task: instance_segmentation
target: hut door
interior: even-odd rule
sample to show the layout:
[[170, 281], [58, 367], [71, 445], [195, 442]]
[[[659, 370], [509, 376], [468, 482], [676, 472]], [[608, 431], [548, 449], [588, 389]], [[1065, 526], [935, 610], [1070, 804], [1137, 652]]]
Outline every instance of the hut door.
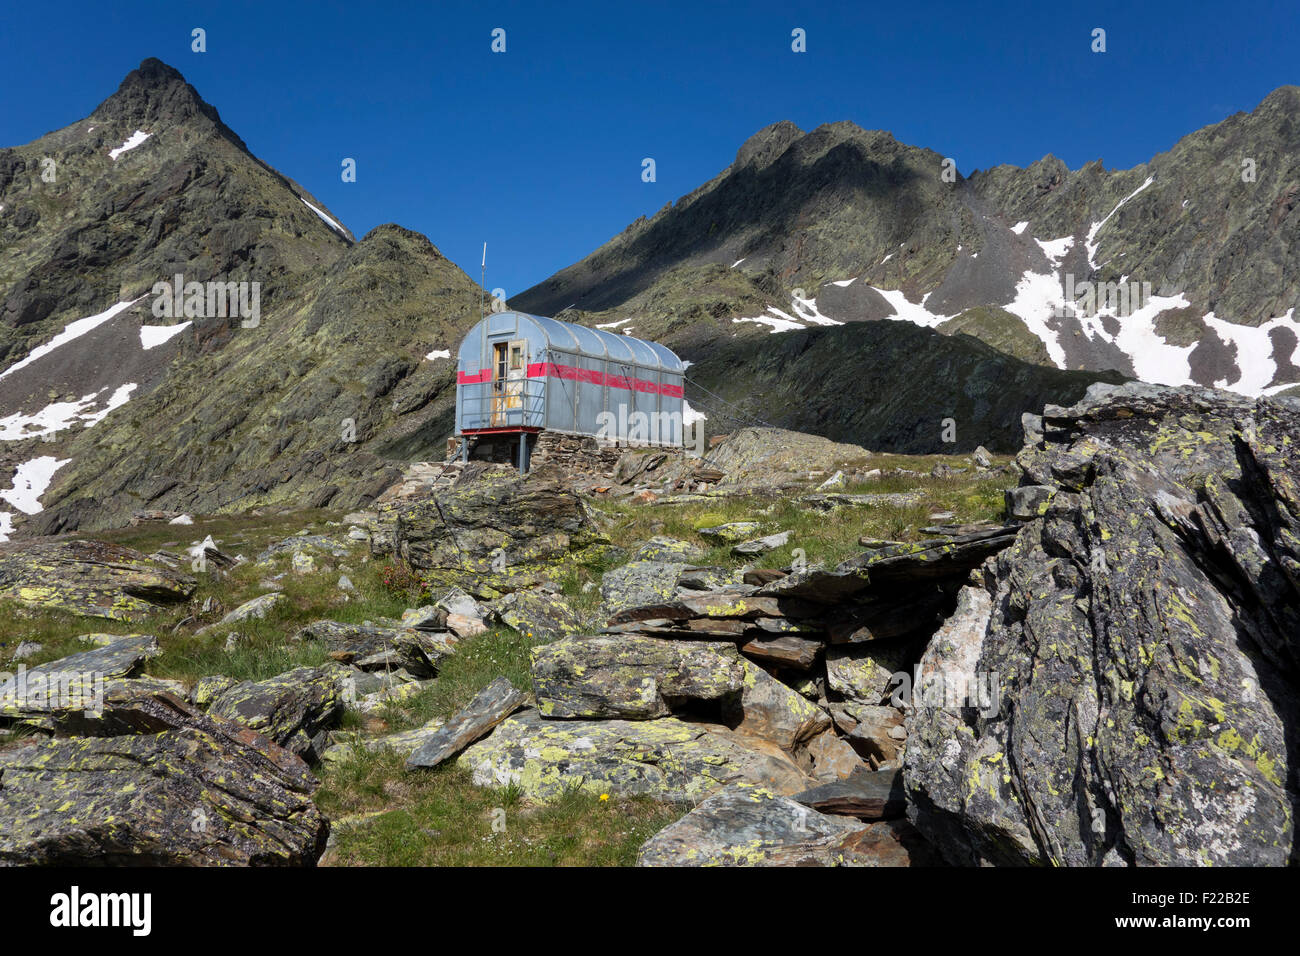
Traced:
[[526, 340], [494, 343], [493, 367], [492, 423], [494, 427], [509, 425], [509, 412], [522, 410], [523, 387], [526, 373]]

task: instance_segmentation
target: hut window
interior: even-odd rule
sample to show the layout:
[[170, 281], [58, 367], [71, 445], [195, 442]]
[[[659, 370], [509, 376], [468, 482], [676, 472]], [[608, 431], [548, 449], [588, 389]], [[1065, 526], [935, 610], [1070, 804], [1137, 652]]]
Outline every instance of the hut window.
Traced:
[[510, 370], [516, 370], [522, 369], [524, 365], [524, 348], [522, 342], [511, 343], [510, 350]]

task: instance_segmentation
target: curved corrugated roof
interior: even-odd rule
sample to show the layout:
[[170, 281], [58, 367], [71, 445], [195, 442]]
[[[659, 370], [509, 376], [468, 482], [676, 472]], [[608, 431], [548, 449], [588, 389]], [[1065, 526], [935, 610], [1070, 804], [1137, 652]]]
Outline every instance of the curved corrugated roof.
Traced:
[[[674, 352], [661, 344], [601, 329], [594, 329], [547, 317], [533, 315], [515, 311], [515, 315], [532, 321], [546, 336], [549, 344], [559, 349], [611, 360], [626, 364], [681, 374], [684, 370], [683, 363]], [[476, 325], [469, 335], [475, 334], [480, 326]]]

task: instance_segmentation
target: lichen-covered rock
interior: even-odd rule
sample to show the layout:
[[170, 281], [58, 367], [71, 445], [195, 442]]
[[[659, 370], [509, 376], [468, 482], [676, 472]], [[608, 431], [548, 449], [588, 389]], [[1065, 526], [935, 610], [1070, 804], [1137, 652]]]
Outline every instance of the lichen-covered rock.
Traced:
[[190, 699], [195, 706], [206, 709], [225, 692], [240, 683], [236, 679], [222, 675], [208, 675], [198, 679], [191, 690]]
[[209, 713], [235, 721], [268, 737], [294, 754], [314, 760], [324, 748], [323, 731], [334, 723], [343, 708], [339, 685], [343, 672], [336, 667], [321, 668], [301, 667], [262, 681], [244, 681], [223, 692], [210, 704]]
[[674, 707], [693, 701], [717, 701], [741, 691], [745, 682], [745, 665], [734, 646], [702, 642], [626, 636], [570, 638], [532, 649], [532, 673], [537, 704], [542, 715], [549, 718], [593, 718], [650, 719], [670, 715]]
[[389, 750], [402, 756], [408, 756], [417, 750], [443, 727], [445, 721], [441, 718], [435, 718], [417, 728], [376, 737], [369, 737], [342, 731], [335, 732], [332, 743], [321, 755], [321, 760], [328, 763], [341, 763], [357, 752], [374, 752]]
[[214, 624], [200, 628], [197, 633], [203, 633], [217, 627], [254, 619], [263, 619], [273, 610], [289, 600], [282, 592], [270, 592], [258, 596], [240, 605], [228, 613], [219, 621]]
[[380, 521], [391, 526], [395, 549], [412, 567], [459, 574], [486, 574], [508, 579], [530, 568], [553, 567], [575, 553], [608, 543], [593, 523], [580, 496], [539, 472], [522, 477], [514, 470], [471, 461], [452, 486], [436, 492], [429, 499], [380, 508]]
[[748, 557], [760, 555], [784, 546], [789, 541], [791, 532], [787, 531], [780, 532], [741, 542], [733, 546], [732, 554], [741, 557]]
[[601, 589], [604, 610], [607, 617], [627, 609], [673, 601], [676, 595], [679, 580], [686, 567], [685, 563], [658, 560], [636, 560], [607, 572], [602, 576]]
[[704, 537], [711, 538], [721, 542], [733, 543], [741, 541], [758, 530], [760, 526], [759, 522], [753, 521], [736, 521], [698, 529], [697, 533]]
[[644, 721], [608, 720], [549, 720], [529, 709], [503, 721], [489, 737], [472, 745], [458, 759], [458, 764], [471, 771], [476, 785], [502, 787], [516, 785], [531, 798], [550, 801], [572, 786], [594, 794], [646, 795], [665, 802], [692, 803], [731, 782], [745, 781], [782, 793], [800, 792], [812, 783], [788, 758], [742, 745], [735, 736], [670, 717]]
[[529, 638], [540, 641], [550, 641], [576, 634], [589, 629], [592, 623], [574, 609], [571, 601], [563, 594], [545, 587], [537, 587], [514, 591], [497, 600], [493, 605], [502, 622]]
[[890, 698], [894, 674], [904, 672], [908, 662], [909, 645], [895, 641], [831, 646], [826, 652], [826, 674], [829, 688], [851, 701], [869, 704], [882, 704]]
[[15, 718], [58, 717], [66, 712], [102, 709], [108, 684], [136, 673], [145, 660], [160, 653], [157, 639], [151, 635], [135, 634], [120, 637], [109, 643], [47, 663], [5, 674], [0, 686], [0, 716]]
[[743, 685], [739, 694], [734, 694], [724, 703], [724, 717], [730, 717], [737, 731], [769, 740], [786, 751], [791, 751], [799, 744], [829, 728], [832, 721], [826, 712], [766, 672], [762, 667], [749, 661], [743, 661]]
[[0, 865], [313, 865], [325, 847], [329, 826], [310, 798], [318, 785], [304, 763], [263, 736], [228, 721], [211, 718], [171, 697], [140, 697], [109, 710], [105, 724], [114, 735], [43, 740], [0, 754]]
[[640, 546], [631, 556], [631, 562], [651, 562], [692, 564], [703, 559], [705, 550], [690, 542], [663, 536], [655, 536]]
[[953, 863], [1248, 865], [1294, 863], [1295, 753], [1300, 705], [1294, 681], [1300, 646], [1300, 410], [1294, 400], [1251, 400], [1221, 392], [1134, 384], [1115, 389], [1094, 388], [1075, 408], [1044, 410], [1043, 442], [1019, 455], [1025, 483], [1058, 488], [1044, 515], [1025, 524], [1014, 545], [986, 566], [980, 595], [963, 600], [963, 620], [937, 637], [921, 666], [941, 669], [961, 682], [992, 674], [1001, 685], [997, 709], [923, 702], [909, 710], [905, 771], [910, 817]]
[[59, 609], [89, 616], [128, 621], [137, 620], [164, 607], [187, 600], [196, 588], [196, 579], [173, 570], [138, 551], [97, 541], [74, 540], [25, 544], [0, 551], [0, 599], [11, 599], [34, 607]]
[[895, 828], [880, 830], [851, 819], [826, 815], [790, 799], [753, 786], [735, 785], [708, 798], [680, 820], [666, 827], [645, 843], [638, 854], [637, 866], [857, 866], [908, 865], [911, 859]]

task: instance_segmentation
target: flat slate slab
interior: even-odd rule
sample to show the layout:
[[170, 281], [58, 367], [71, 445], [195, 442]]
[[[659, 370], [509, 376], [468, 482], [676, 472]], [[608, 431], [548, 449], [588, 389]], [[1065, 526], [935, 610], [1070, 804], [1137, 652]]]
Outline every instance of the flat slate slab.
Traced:
[[795, 795], [792, 800], [823, 813], [851, 816], [866, 820], [894, 819], [903, 817], [906, 812], [906, 800], [901, 771], [896, 770], [857, 771], [845, 779], [821, 785]]
[[483, 737], [499, 723], [526, 703], [528, 696], [514, 687], [506, 677], [498, 677], [476, 695], [469, 704], [429, 736], [407, 760], [406, 765], [408, 769], [435, 767]]

